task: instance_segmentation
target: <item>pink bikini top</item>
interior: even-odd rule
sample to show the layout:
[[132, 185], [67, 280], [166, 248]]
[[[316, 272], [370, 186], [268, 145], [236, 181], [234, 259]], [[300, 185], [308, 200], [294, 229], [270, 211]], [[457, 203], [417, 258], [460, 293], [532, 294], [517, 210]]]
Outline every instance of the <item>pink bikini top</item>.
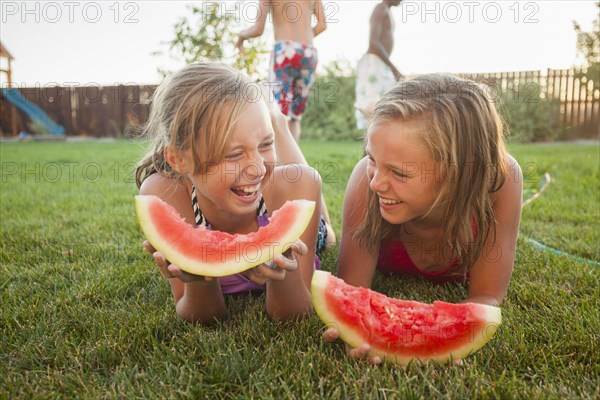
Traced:
[[[421, 270], [415, 265], [402, 241], [398, 239], [389, 239], [383, 241], [380, 246], [377, 269], [384, 273], [398, 273], [413, 276], [421, 276], [430, 281], [438, 283], [453, 282], [465, 282], [469, 280], [469, 272], [456, 271], [461, 263], [461, 259], [456, 259], [446, 268], [439, 271], [431, 272]], [[473, 234], [477, 236], [477, 226], [474, 218], [472, 224]]]
[[430, 272], [421, 270], [415, 265], [401, 240], [388, 240], [381, 243], [378, 260], [377, 269], [383, 273], [398, 273], [413, 276], [422, 276], [428, 280], [436, 283], [455, 282], [463, 282], [468, 279], [468, 274], [458, 273], [455, 270], [460, 266], [461, 262], [459, 259], [454, 260], [448, 267], [440, 271]]

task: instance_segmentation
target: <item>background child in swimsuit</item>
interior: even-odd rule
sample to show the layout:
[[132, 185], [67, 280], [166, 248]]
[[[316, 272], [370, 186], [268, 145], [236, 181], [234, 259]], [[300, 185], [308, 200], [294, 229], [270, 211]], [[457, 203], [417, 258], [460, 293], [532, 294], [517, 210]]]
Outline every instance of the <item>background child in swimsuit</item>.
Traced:
[[[145, 246], [153, 255], [162, 275], [169, 280], [179, 316], [185, 320], [206, 323], [225, 315], [226, 309], [223, 294], [256, 289], [266, 290], [266, 311], [270, 317], [283, 320], [303, 315], [311, 310], [309, 285], [315, 265], [315, 249], [320, 211], [321, 183], [318, 173], [304, 164], [293, 165], [299, 179], [292, 182], [285, 179], [285, 167], [277, 166], [278, 157], [282, 164], [301, 162], [303, 158], [287, 127], [287, 122], [276, 106], [262, 100], [267, 92], [261, 94], [259, 86], [240, 73], [222, 64], [200, 63], [187, 66], [160, 84], [155, 94], [146, 133], [155, 138], [155, 146], [140, 163], [135, 176], [141, 194], [156, 195], [174, 207], [185, 220], [195, 226], [200, 219], [215, 230], [243, 234], [256, 231], [269, 215], [260, 215], [262, 199], [268, 211], [278, 210], [287, 200], [304, 199], [317, 201], [315, 212], [308, 227], [287, 257], [279, 255], [274, 258], [275, 269], [263, 264], [229, 279], [214, 279], [189, 275], [167, 261], [146, 242]], [[192, 198], [197, 205], [198, 211], [195, 216]]]
[[[314, 82], [318, 58], [316, 49], [313, 45], [313, 39], [326, 29], [325, 14], [321, 0], [308, 0], [304, 1], [284, 0], [280, 1], [260, 0], [257, 19], [254, 25], [241, 32], [236, 45], [240, 52], [244, 51], [244, 40], [263, 35], [268, 13], [272, 14], [275, 41], [268, 81], [283, 114], [287, 118], [289, 129], [297, 143], [301, 134], [300, 120], [306, 106], [310, 89]], [[327, 246], [333, 246], [336, 242], [336, 235], [333, 229], [324, 198], [322, 198], [321, 209], [327, 233]], [[312, 26], [312, 15], [316, 16], [316, 26]]]
[[[346, 190], [343, 217], [343, 228], [337, 274], [348, 283], [357, 286], [370, 287], [376, 270], [417, 275], [440, 282], [452, 280], [469, 280], [467, 301], [495, 305], [501, 303], [507, 291], [514, 264], [521, 211], [522, 175], [519, 165], [506, 151], [502, 123], [492, 103], [477, 83], [443, 75], [425, 75], [399, 84], [387, 93], [377, 104], [366, 135], [365, 156], [354, 168]], [[367, 354], [368, 346], [350, 351], [351, 356], [361, 357]], [[327, 341], [337, 336], [337, 332], [332, 328], [324, 334]]]
[[[310, 88], [314, 82], [318, 58], [316, 49], [313, 45], [313, 39], [326, 29], [325, 15], [321, 0], [283, 0], [279, 1], [265, 0], [259, 0], [259, 8], [255, 24], [240, 33], [237, 45], [238, 49], [243, 53], [243, 44], [246, 39], [257, 37], [263, 34], [268, 13], [272, 15], [275, 42], [271, 63], [269, 82], [277, 83], [273, 87], [274, 93], [283, 113], [287, 116], [290, 130], [295, 140], [299, 140], [301, 133], [300, 120], [306, 106]], [[312, 26], [312, 15], [316, 16], [316, 26]]]
[[355, 116], [358, 129], [363, 130], [367, 128], [367, 119], [371, 115], [376, 102], [403, 77], [395, 65], [391, 62], [390, 57], [394, 47], [394, 34], [395, 26], [391, 8], [399, 5], [402, 0], [384, 0], [375, 6], [370, 18], [369, 43], [367, 53], [362, 57], [357, 66], [355, 94], [356, 98], [355, 107]]

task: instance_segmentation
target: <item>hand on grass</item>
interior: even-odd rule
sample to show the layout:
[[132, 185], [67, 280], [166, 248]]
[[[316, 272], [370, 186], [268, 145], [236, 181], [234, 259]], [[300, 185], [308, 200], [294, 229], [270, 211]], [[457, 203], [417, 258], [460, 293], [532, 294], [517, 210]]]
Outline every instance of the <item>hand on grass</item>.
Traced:
[[167, 280], [174, 279], [179, 279], [184, 282], [190, 282], [202, 280], [208, 282], [214, 279], [213, 277], [207, 277], [191, 274], [179, 269], [176, 265], [172, 264], [146, 240], [143, 243], [144, 249], [150, 253], [153, 257], [160, 270], [161, 275]]
[[297, 240], [287, 251], [282, 254], [275, 256], [273, 260], [262, 264], [249, 270], [243, 272], [242, 274], [255, 283], [263, 285], [270, 280], [284, 280], [287, 271], [295, 271], [298, 267], [300, 257], [306, 254], [308, 250], [306, 245], [301, 240]]

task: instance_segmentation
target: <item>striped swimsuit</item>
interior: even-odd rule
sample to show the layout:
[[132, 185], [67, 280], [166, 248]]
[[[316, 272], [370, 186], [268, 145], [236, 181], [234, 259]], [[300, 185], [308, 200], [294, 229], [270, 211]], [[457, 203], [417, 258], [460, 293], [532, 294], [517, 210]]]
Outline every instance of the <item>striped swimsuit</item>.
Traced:
[[[223, 294], [231, 294], [252, 291], [264, 291], [267, 286], [257, 284], [248, 279], [242, 274], [236, 274], [218, 278]], [[191, 194], [196, 226], [202, 226], [212, 231], [212, 227], [203, 215], [198, 204], [195, 186], [192, 186], [192, 194]], [[269, 218], [264, 199], [261, 197], [256, 215], [259, 227], [263, 227], [269, 224]], [[323, 218], [321, 218], [321, 222], [319, 226], [319, 241], [323, 236], [324, 244], [321, 248], [317, 242], [317, 252], [319, 253], [325, 248], [327, 235]], [[318, 270], [320, 266], [320, 261], [317, 255], [315, 255], [315, 265]], [[322, 237], [322, 230], [326, 232]]]

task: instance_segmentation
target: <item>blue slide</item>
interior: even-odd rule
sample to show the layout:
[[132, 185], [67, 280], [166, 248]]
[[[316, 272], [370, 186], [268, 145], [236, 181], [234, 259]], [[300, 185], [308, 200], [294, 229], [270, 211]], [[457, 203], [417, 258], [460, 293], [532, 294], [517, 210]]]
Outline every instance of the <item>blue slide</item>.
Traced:
[[15, 89], [0, 89], [3, 96], [11, 103], [26, 114], [30, 118], [33, 123], [36, 123], [45, 129], [49, 133], [56, 136], [64, 136], [65, 132], [64, 127], [53, 121], [41, 108], [27, 100], [19, 90]]

